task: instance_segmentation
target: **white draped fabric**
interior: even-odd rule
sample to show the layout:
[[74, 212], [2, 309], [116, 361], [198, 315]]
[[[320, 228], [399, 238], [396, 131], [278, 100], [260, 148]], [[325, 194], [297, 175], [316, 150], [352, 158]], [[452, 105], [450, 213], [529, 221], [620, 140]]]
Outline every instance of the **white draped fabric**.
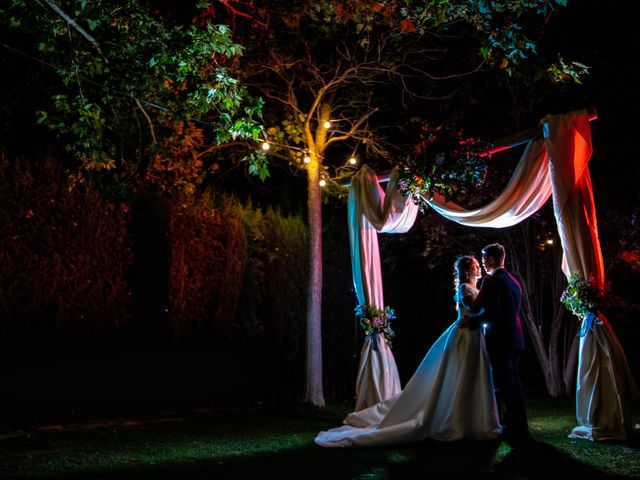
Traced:
[[[353, 279], [357, 299], [360, 305], [368, 305], [381, 309], [385, 308], [381, 273], [377, 232], [390, 233], [404, 233], [412, 227], [418, 211], [417, 206], [397, 189], [394, 178], [389, 184], [388, 191], [393, 192], [385, 196], [385, 191], [380, 187], [375, 174], [370, 168], [364, 166], [353, 176], [349, 202], [349, 226]], [[400, 392], [401, 386], [396, 364], [391, 349], [381, 336], [376, 342], [369, 334], [365, 339], [361, 352], [356, 385], [356, 411], [378, 403]]]
[[[592, 152], [588, 112], [580, 111], [564, 115], [548, 116], [541, 121], [544, 136], [529, 142], [508, 184], [502, 193], [490, 203], [478, 209], [468, 210], [437, 195], [428, 203], [436, 212], [453, 221], [467, 226], [502, 228], [517, 224], [537, 211], [553, 195], [554, 212], [563, 249], [563, 271], [567, 277], [578, 271], [584, 279], [591, 275], [604, 286], [603, 262], [598, 237], [597, 223], [588, 163]], [[622, 440], [629, 438], [631, 431], [630, 404], [640, 396], [619, 341], [607, 319], [599, 313], [596, 320], [582, 326], [585, 333], [580, 342], [576, 400], [578, 426], [573, 430], [572, 435], [593, 440], [615, 439]], [[364, 167], [354, 178], [349, 208], [353, 275], [358, 301], [375, 299], [383, 307], [377, 234], [390, 219], [394, 219], [392, 231], [400, 232], [412, 227], [416, 211], [400, 199], [394, 171], [385, 196], [372, 169]], [[361, 401], [360, 408], [371, 404]], [[368, 389], [363, 383], [357, 388]]]
[[438, 213], [448, 219], [466, 226], [503, 228], [512, 226], [524, 220], [540, 209], [549, 198], [552, 192], [544, 139], [540, 138], [529, 142], [509, 182], [502, 193], [494, 200], [481, 208], [473, 210], [467, 210], [452, 202], [447, 202], [438, 194], [434, 192], [433, 199], [429, 204]]

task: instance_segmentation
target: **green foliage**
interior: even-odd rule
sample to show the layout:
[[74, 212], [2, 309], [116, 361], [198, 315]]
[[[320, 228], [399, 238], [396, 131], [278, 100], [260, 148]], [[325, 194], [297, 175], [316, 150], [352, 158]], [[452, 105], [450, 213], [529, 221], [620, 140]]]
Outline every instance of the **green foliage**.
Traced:
[[90, 186], [75, 188], [61, 168], [49, 159], [30, 161], [5, 157], [0, 157], [0, 229], [3, 233], [0, 238], [0, 326], [26, 331], [55, 330], [92, 333], [114, 331], [128, 325], [132, 317], [132, 291], [127, 279], [133, 260], [133, 247], [129, 234], [131, 221], [129, 207], [125, 204], [106, 201]]
[[463, 195], [477, 190], [484, 185], [487, 175], [488, 167], [486, 161], [490, 156], [480, 154], [487, 151], [493, 147], [491, 143], [472, 137], [465, 137], [462, 131], [452, 132], [441, 126], [433, 128], [428, 125], [424, 125], [421, 130], [420, 139], [414, 150], [414, 156], [401, 163], [398, 185], [405, 195], [411, 196], [422, 212], [427, 209], [427, 202], [437, 193], [447, 198], [453, 195]]
[[269, 168], [269, 161], [266, 155], [261, 151], [256, 150], [247, 155], [242, 160], [248, 162], [249, 166], [248, 170], [250, 174], [257, 176], [263, 181], [270, 176], [268, 166]]
[[[281, 120], [277, 120], [265, 130], [265, 135], [273, 149], [278, 152], [283, 160], [286, 159], [288, 165], [294, 169], [304, 169], [306, 166], [304, 162], [304, 158], [307, 153], [306, 142], [304, 136], [304, 129], [305, 115], [301, 114], [293, 114], [285, 110], [282, 113], [283, 117]], [[262, 151], [257, 151], [258, 154], [266, 154]]]
[[308, 282], [308, 230], [300, 216], [284, 216], [270, 207], [264, 211], [249, 204], [243, 208], [244, 229], [247, 240], [247, 259], [243, 274], [242, 289], [231, 332], [232, 341], [250, 344], [264, 352], [264, 362], [268, 362], [277, 379], [277, 385], [273, 387], [281, 398], [298, 397], [304, 377], [305, 333], [304, 321], [306, 304], [306, 286]]
[[[85, 174], [107, 188], [125, 183], [135, 187], [142, 183], [159, 185], [166, 191], [174, 190], [176, 172], [182, 171], [181, 164], [190, 158], [185, 155], [173, 156], [178, 145], [193, 158], [201, 160], [199, 164], [191, 163], [188, 173], [198, 170], [197, 178], [213, 172], [210, 165], [218, 161], [210, 154], [222, 144], [255, 143], [260, 133], [261, 100], [252, 98], [238, 81], [229, 74], [224, 65], [242, 54], [242, 47], [233, 41], [228, 26], [211, 24], [202, 27], [174, 25], [170, 17], [151, 10], [149, 3], [130, 0], [115, 3], [72, 0], [60, 4], [60, 8], [77, 23], [71, 25], [60, 15], [43, 4], [36, 8], [25, 0], [13, 0], [10, 5], [0, 7], [0, 25], [23, 35], [29, 41], [19, 47], [47, 63], [38, 74], [44, 76], [53, 67], [58, 81], [50, 84], [51, 97], [38, 112], [38, 122], [53, 130], [76, 158]], [[187, 191], [194, 191], [197, 184], [188, 175], [180, 184]], [[207, 155], [209, 162], [202, 161], [201, 155]]]
[[[264, 17], [266, 1], [244, 5], [243, 15], [265, 28], [235, 28], [248, 48], [240, 63], [239, 75], [265, 92], [265, 97], [271, 100], [265, 133], [273, 146], [266, 155], [285, 161], [292, 171], [306, 168], [303, 159], [309, 150], [314, 151], [323, 170], [322, 177], [337, 185], [352, 172], [345, 172], [342, 160], [351, 152], [359, 151], [361, 159], [385, 169], [406, 155], [408, 148], [396, 141], [398, 132], [406, 122], [402, 110], [425, 111], [423, 99], [447, 101], [453, 90], [464, 91], [466, 74], [482, 71], [504, 72], [509, 75], [517, 73], [536, 80], [548, 78], [554, 81], [579, 80], [589, 70], [575, 62], [558, 62], [550, 67], [548, 58], [537, 58], [536, 45], [543, 36], [543, 22], [566, 5], [566, 0], [504, 0], [493, 2], [458, 0], [441, 0], [430, 2], [411, 0], [401, 2], [364, 0], [311, 2], [301, 0], [292, 2], [269, 2], [269, 18]], [[422, 177], [429, 178], [434, 186], [447, 193], [464, 190], [460, 183], [472, 184], [482, 177], [485, 165], [478, 157], [469, 157], [467, 165], [449, 165], [446, 172], [427, 172], [431, 165], [423, 167]], [[332, 120], [331, 131], [325, 134], [318, 122], [320, 106], [327, 106]], [[341, 194], [339, 188], [323, 188], [325, 194]], [[402, 102], [402, 109], [396, 108], [395, 101]], [[241, 21], [239, 15], [233, 15], [234, 20]]]
[[589, 72], [590, 67], [576, 61], [567, 62], [560, 56], [558, 56], [558, 61], [550, 65], [547, 70], [548, 75], [552, 82], [557, 83], [563, 82], [569, 79], [573, 79], [577, 83], [581, 83], [581, 78], [587, 75]]
[[560, 299], [564, 306], [581, 320], [589, 313], [596, 314], [602, 307], [605, 296], [606, 288], [599, 288], [594, 277], [590, 275], [586, 280], [577, 272], [573, 272], [569, 277], [567, 286], [562, 294]]
[[[239, 305], [237, 331], [239, 338], [246, 337], [259, 342], [267, 339], [262, 336], [273, 328], [278, 328], [276, 318], [281, 315], [287, 316], [294, 312], [290, 320], [302, 318], [304, 301], [300, 301], [307, 281], [307, 243], [308, 235], [306, 226], [299, 216], [284, 217], [269, 207], [264, 211], [249, 204], [243, 208], [243, 218], [245, 233], [247, 240], [247, 264], [244, 272], [242, 300]], [[270, 336], [269, 341], [276, 341], [275, 337]]]
[[[423, 34], [445, 32], [461, 22], [472, 27], [480, 42], [478, 50], [484, 59], [511, 74], [531, 55], [536, 55], [536, 44], [524, 31], [523, 21], [538, 16], [541, 20], [567, 5], [566, 0], [503, 0], [488, 2], [481, 0], [438, 0], [430, 2], [419, 0], [407, 0], [403, 2], [360, 0], [349, 2], [335, 0], [326, 2], [310, 2], [309, 13], [312, 19], [329, 25], [334, 24], [344, 25], [350, 23], [354, 25], [357, 32], [371, 32], [378, 26], [398, 28], [403, 32]], [[570, 76], [562, 79], [574, 78], [578, 77]]]

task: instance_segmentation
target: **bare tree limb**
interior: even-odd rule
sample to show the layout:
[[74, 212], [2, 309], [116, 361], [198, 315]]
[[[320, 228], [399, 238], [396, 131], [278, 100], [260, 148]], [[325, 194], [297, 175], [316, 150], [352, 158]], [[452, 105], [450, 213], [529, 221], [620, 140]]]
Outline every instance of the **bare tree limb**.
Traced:
[[[53, 10], [60, 16], [73, 28], [81, 34], [84, 38], [88, 40], [100, 55], [104, 58], [105, 62], [108, 63], [108, 60], [102, 52], [99, 43], [85, 30], [72, 18], [68, 15], [61, 9], [51, 0], [42, 0]], [[39, 2], [41, 0], [35, 0]]]
[[153, 141], [154, 145], [157, 141], [153, 124], [151, 118], [143, 107], [141, 103], [137, 98], [133, 97], [138, 107], [142, 112], [146, 119], [149, 125], [150, 131]]
[[208, 148], [194, 156], [195, 159], [199, 159], [208, 154], [214, 151], [219, 150], [226, 148], [233, 147], [231, 146], [245, 145], [245, 142], [236, 141], [222, 144], [218, 144], [210, 146]]

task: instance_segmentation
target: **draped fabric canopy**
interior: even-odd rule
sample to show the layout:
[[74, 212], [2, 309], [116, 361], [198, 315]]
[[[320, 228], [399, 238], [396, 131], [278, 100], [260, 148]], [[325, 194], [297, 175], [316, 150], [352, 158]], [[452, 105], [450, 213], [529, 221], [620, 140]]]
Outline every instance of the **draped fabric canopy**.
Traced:
[[[468, 210], [435, 194], [428, 203], [438, 214], [465, 226], [501, 228], [512, 226], [524, 220], [537, 211], [552, 197], [555, 218], [563, 250], [562, 270], [568, 278], [575, 271], [585, 278], [593, 276], [601, 287], [605, 282], [603, 261], [599, 243], [595, 207], [588, 165], [592, 150], [588, 111], [579, 111], [563, 115], [548, 116], [541, 120], [543, 136], [529, 142], [508, 184], [498, 197], [480, 209]], [[578, 424], [571, 435], [594, 440], [613, 439], [626, 440], [631, 432], [630, 404], [640, 395], [629, 369], [624, 352], [609, 322], [598, 311], [597, 319], [585, 319], [580, 342], [576, 398], [576, 412]], [[404, 197], [397, 184], [398, 170], [393, 171], [386, 191], [380, 187], [376, 173], [364, 165], [353, 177], [349, 201], [349, 225], [354, 287], [359, 304], [367, 304], [380, 308], [384, 306], [377, 233], [400, 233], [408, 231], [414, 223], [418, 210], [409, 197]], [[375, 350], [370, 338], [365, 338], [361, 356], [356, 388], [356, 411], [387, 399], [400, 390], [397, 368], [391, 351], [385, 342], [379, 342], [384, 348]]]
[[[379, 309], [385, 308], [382, 285], [377, 232], [392, 233], [403, 233], [409, 230], [414, 224], [418, 209], [410, 199], [405, 198], [393, 180], [387, 188], [390, 193], [386, 195], [377, 180], [375, 173], [367, 167], [363, 167], [356, 175], [349, 198], [349, 226], [352, 267], [355, 291], [360, 306], [366, 304]], [[378, 341], [367, 334], [362, 350], [356, 383], [356, 410], [361, 410], [393, 396], [402, 390], [395, 361], [389, 346], [384, 340]]]

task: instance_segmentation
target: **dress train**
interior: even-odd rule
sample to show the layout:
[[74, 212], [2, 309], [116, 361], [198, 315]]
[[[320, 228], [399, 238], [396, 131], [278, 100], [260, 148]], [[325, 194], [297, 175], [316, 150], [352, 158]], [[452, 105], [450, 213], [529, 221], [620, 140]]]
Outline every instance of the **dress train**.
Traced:
[[497, 438], [501, 432], [489, 361], [484, 342], [482, 331], [460, 328], [455, 321], [431, 347], [414, 374], [401, 392], [371, 407], [351, 413], [344, 419], [343, 426], [320, 432], [314, 440], [316, 444], [326, 447], [380, 446], [431, 439], [445, 441], [464, 439], [488, 440]]

